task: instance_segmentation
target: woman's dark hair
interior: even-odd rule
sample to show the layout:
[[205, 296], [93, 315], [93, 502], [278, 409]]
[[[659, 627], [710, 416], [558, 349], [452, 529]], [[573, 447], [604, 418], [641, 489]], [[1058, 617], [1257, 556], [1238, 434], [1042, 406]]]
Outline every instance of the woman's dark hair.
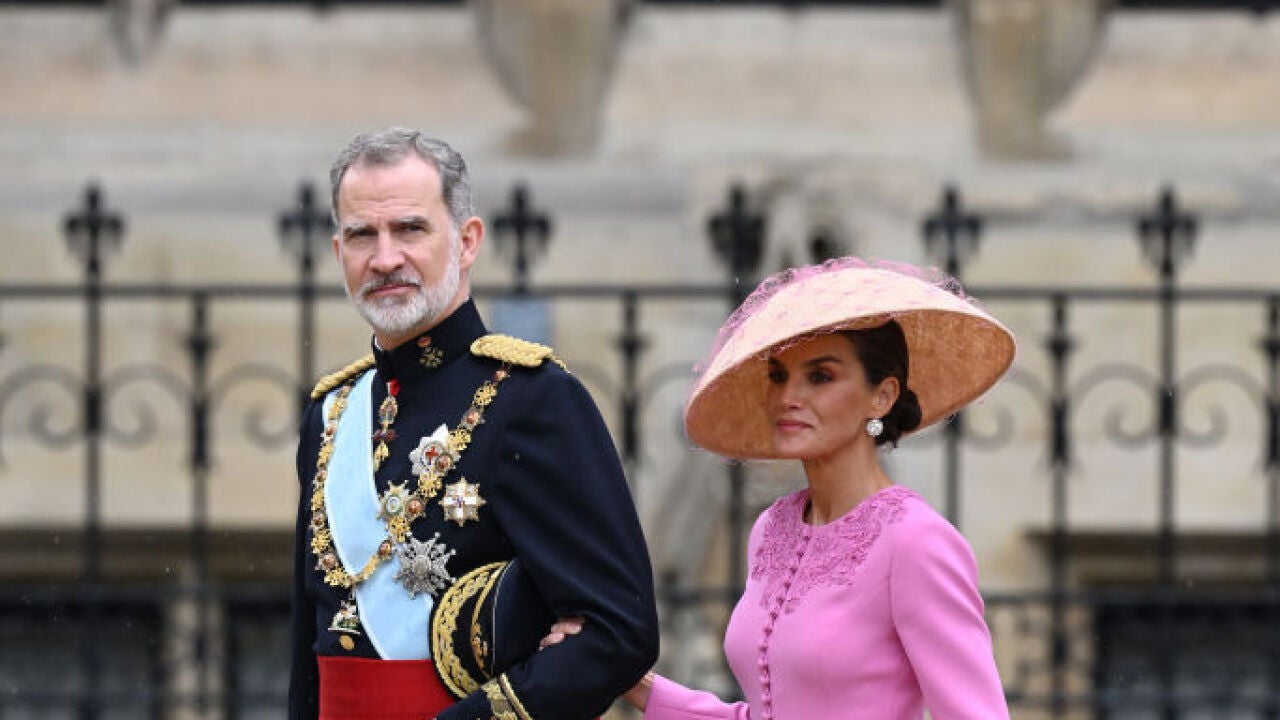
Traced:
[[921, 420], [921, 409], [916, 394], [908, 387], [909, 361], [906, 339], [901, 327], [895, 320], [890, 320], [886, 324], [872, 328], [841, 331], [850, 340], [859, 362], [863, 365], [868, 383], [874, 386], [891, 376], [898, 380], [900, 391], [896, 403], [882, 419], [883, 431], [875, 440], [876, 445], [889, 444], [895, 446], [902, 435], [917, 428]]

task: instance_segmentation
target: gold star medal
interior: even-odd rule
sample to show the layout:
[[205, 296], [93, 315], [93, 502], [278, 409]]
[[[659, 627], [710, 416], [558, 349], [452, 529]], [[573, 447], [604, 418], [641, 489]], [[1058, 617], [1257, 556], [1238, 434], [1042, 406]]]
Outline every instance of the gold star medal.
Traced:
[[479, 485], [470, 483], [464, 477], [457, 482], [446, 486], [445, 494], [440, 501], [446, 520], [451, 520], [462, 526], [468, 521], [478, 521], [478, 509], [487, 502], [479, 495]]

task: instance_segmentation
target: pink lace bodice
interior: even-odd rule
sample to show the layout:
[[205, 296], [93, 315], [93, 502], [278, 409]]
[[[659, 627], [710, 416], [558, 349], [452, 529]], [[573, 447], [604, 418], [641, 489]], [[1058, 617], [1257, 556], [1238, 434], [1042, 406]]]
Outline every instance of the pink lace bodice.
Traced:
[[818, 586], [848, 585], [857, 574], [869, 552], [886, 528], [902, 517], [904, 502], [909, 498], [919, 498], [915, 492], [900, 486], [891, 486], [872, 495], [843, 516], [825, 525], [813, 526], [805, 523], [803, 517], [809, 495], [807, 489], [780, 498], [768, 510], [758, 547], [754, 550], [750, 571], [752, 579], [764, 583], [760, 599], [763, 606], [773, 605], [784, 592], [787, 598], [782, 606], [783, 613], [792, 613], [809, 591]]

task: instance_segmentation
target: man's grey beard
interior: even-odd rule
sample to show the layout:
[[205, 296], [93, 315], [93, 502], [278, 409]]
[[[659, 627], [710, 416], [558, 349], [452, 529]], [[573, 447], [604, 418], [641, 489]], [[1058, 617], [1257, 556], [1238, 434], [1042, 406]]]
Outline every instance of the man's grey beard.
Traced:
[[[440, 321], [454, 299], [460, 286], [460, 243], [454, 243], [450, 250], [450, 258], [439, 283], [430, 286], [425, 285], [418, 273], [409, 266], [389, 275], [374, 278], [365, 283], [355, 296], [348, 287], [346, 292], [359, 313], [377, 333], [394, 336], [402, 335], [422, 325], [433, 324]], [[369, 291], [391, 284], [412, 284], [417, 291], [405, 299], [390, 297], [374, 300], [365, 297]]]

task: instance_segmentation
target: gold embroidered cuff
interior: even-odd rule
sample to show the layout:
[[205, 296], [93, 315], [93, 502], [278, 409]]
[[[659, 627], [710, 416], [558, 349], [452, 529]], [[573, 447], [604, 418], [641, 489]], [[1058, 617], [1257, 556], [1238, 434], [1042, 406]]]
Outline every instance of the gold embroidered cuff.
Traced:
[[499, 720], [533, 720], [521, 703], [505, 674], [484, 684], [483, 689], [490, 704], [493, 717]]

